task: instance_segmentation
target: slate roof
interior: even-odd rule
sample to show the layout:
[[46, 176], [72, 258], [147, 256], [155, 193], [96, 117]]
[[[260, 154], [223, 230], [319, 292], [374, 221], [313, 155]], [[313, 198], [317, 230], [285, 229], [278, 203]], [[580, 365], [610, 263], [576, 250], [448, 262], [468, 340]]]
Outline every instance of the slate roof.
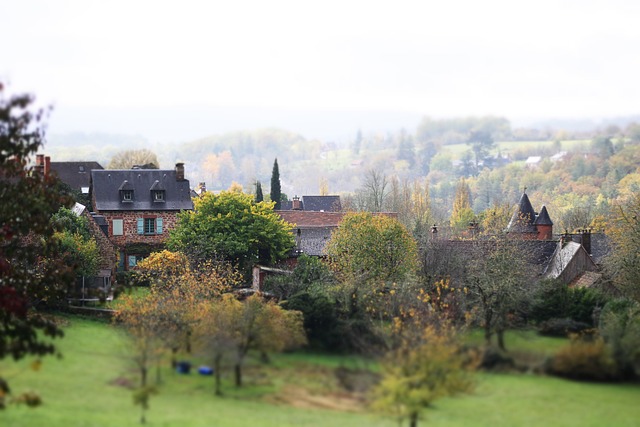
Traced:
[[[301, 196], [301, 210], [306, 211], [331, 212], [342, 212], [342, 207], [339, 195], [330, 195], [326, 196]], [[290, 200], [281, 202], [280, 210], [286, 211], [287, 210], [292, 210], [293, 203]]]
[[[194, 209], [188, 180], [176, 180], [176, 170], [142, 169], [130, 169], [128, 170], [91, 170], [92, 190], [95, 201], [95, 208], [98, 212], [103, 211], [135, 211], [146, 210], [157, 211], [168, 210], [173, 211]], [[120, 190], [133, 190], [133, 201], [123, 202]], [[161, 189], [165, 191], [163, 202], [154, 201], [152, 190], [157, 190]]]
[[535, 225], [553, 225], [553, 223], [550, 217], [546, 208], [546, 206], [543, 206], [540, 212], [536, 218], [534, 222]]
[[512, 216], [507, 227], [507, 231], [529, 233], [536, 233], [537, 229], [534, 224], [536, 218], [536, 214], [526, 193], [523, 193], [517, 207]]
[[302, 196], [303, 210], [310, 211], [339, 212], [342, 211], [340, 196], [336, 195], [329, 195], [325, 196]]
[[50, 162], [50, 170], [55, 172], [61, 181], [69, 185], [72, 189], [82, 191], [83, 188], [88, 189], [90, 186], [90, 174], [91, 170], [102, 170], [103, 168], [98, 162], [92, 161], [71, 161], [67, 162]]

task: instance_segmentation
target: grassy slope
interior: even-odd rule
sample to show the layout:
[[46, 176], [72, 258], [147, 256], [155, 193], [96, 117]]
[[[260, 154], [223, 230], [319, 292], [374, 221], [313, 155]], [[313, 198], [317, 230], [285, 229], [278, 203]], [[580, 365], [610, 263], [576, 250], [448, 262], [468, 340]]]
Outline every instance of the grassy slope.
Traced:
[[[46, 405], [35, 409], [14, 405], [0, 413], [0, 425], [13, 427], [26, 426], [113, 426], [136, 425], [140, 410], [132, 404], [130, 390], [109, 384], [118, 377], [135, 378], [125, 357], [123, 337], [112, 327], [98, 322], [73, 319], [65, 338], [60, 343], [63, 359], [46, 358], [40, 372], [28, 370], [29, 360], [16, 364], [9, 361], [0, 362], [0, 372], [9, 379], [15, 394], [31, 389], [38, 390]], [[633, 385], [589, 384], [528, 375], [510, 375], [480, 374], [477, 390], [473, 395], [437, 401], [433, 410], [426, 412], [428, 425], [442, 426], [491, 425], [548, 426], [636, 425], [640, 415], [640, 387]], [[164, 372], [165, 383], [158, 396], [153, 396], [147, 419], [150, 426], [328, 426], [397, 426], [393, 420], [362, 414], [328, 410], [295, 408], [290, 406], [269, 404], [265, 396], [274, 391], [282, 380], [263, 381], [258, 373], [249, 371], [247, 377], [250, 386], [238, 391], [226, 384], [226, 397], [215, 397], [212, 392], [212, 378], [195, 375], [182, 376], [171, 372]], [[357, 366], [357, 360], [336, 357], [289, 354], [275, 359], [271, 371], [295, 372], [295, 364], [312, 363], [318, 367]], [[514, 346], [537, 346], [531, 335], [510, 339]]]

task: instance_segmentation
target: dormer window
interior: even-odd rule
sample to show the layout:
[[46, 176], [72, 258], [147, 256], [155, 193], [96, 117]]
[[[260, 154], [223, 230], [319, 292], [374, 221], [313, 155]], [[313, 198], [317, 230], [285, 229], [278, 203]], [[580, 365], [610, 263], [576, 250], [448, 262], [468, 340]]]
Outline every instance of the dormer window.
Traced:
[[121, 202], [133, 202], [134, 190], [133, 185], [128, 181], [126, 180], [125, 179], [119, 188]]
[[164, 202], [165, 200], [164, 190], [154, 190], [153, 192], [152, 190], [153, 197], [153, 201], [156, 202]]

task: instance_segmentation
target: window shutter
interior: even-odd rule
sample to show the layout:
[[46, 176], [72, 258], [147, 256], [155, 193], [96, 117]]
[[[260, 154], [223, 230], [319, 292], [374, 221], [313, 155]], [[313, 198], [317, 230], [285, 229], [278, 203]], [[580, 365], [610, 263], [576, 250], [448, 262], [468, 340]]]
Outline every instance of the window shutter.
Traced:
[[138, 218], [137, 221], [137, 233], [140, 234], [144, 234], [144, 219], [142, 218]]
[[157, 218], [156, 219], [156, 233], [158, 234], [162, 234], [163, 232], [163, 219], [159, 217]]
[[137, 264], [136, 260], [136, 256], [132, 255], [129, 255], [128, 260], [129, 258], [129, 267], [135, 267]]

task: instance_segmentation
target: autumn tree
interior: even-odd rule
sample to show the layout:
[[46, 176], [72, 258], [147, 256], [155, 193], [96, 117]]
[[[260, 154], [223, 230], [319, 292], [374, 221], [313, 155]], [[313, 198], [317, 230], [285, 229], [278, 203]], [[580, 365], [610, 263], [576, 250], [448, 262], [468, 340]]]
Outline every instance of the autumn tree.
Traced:
[[474, 384], [470, 372], [473, 368], [473, 364], [456, 339], [451, 327], [430, 325], [420, 327], [418, 331], [406, 332], [406, 326], [402, 323], [413, 320], [401, 320], [396, 318], [392, 326], [392, 333], [400, 343], [384, 357], [381, 364], [381, 379], [373, 391], [373, 409], [398, 417], [399, 423], [408, 418], [410, 427], [416, 427], [423, 409], [429, 407], [436, 399], [470, 391]]
[[292, 226], [281, 219], [273, 210], [273, 202], [263, 202], [255, 203], [252, 195], [241, 193], [224, 191], [219, 194], [209, 193], [194, 201], [194, 211], [180, 212], [177, 225], [171, 232], [167, 243], [170, 250], [181, 252], [196, 260], [222, 260], [231, 262], [245, 272], [255, 263], [272, 264], [286, 257], [289, 251], [294, 245], [294, 238], [290, 231]]
[[629, 196], [616, 207], [610, 225], [609, 234], [613, 242], [613, 249], [606, 263], [607, 271], [615, 284], [628, 296], [640, 303], [640, 194], [636, 193]]
[[271, 182], [270, 195], [271, 201], [275, 203], [273, 209], [278, 210], [281, 208], [282, 195], [281, 188], [279, 169], [277, 158], [274, 161], [271, 178]]
[[57, 179], [34, 166], [29, 166], [36, 152], [42, 145], [44, 136], [43, 125], [45, 110], [32, 110], [33, 97], [29, 95], [5, 96], [3, 85], [0, 81], [0, 359], [10, 356], [17, 360], [29, 355], [44, 355], [56, 351], [51, 339], [62, 336], [62, 331], [57, 324], [48, 320], [38, 310], [65, 290], [74, 277], [73, 268], [64, 265], [59, 258], [60, 246], [50, 222], [51, 216], [62, 206], [70, 206], [73, 199], [60, 193]]
[[107, 165], [107, 169], [130, 169], [135, 166], [138, 166], [149, 169], [159, 169], [159, 162], [156, 154], [148, 149], [138, 149], [136, 150], [127, 150], [116, 153]]
[[374, 215], [368, 212], [347, 213], [327, 244], [327, 252], [335, 269], [343, 280], [358, 283], [363, 283], [371, 280], [384, 282], [397, 281], [403, 281], [416, 272], [417, 266], [417, 252], [416, 243], [406, 229], [397, 219], [384, 215]]
[[164, 325], [162, 319], [157, 310], [158, 306], [157, 300], [150, 295], [143, 297], [137, 297], [124, 294], [119, 300], [119, 304], [114, 314], [114, 321], [123, 327], [131, 343], [127, 348], [128, 355], [136, 367], [140, 378], [139, 386], [134, 391], [134, 403], [141, 405], [141, 416], [140, 421], [143, 425], [146, 421], [145, 412], [148, 408], [150, 395], [155, 392], [155, 387], [149, 384], [148, 379], [149, 371], [153, 365], [159, 362], [166, 350], [159, 333]]
[[[222, 359], [227, 355], [231, 358], [234, 368], [234, 380], [237, 387], [242, 386], [242, 368], [247, 355], [252, 350], [266, 353], [281, 351], [285, 349], [297, 347], [306, 343], [301, 312], [284, 310], [273, 302], [265, 300], [261, 295], [255, 294], [251, 296], [244, 301], [240, 301], [230, 294], [226, 294], [220, 299], [213, 302], [207, 309], [203, 310], [200, 324], [198, 330], [198, 341], [217, 366], [219, 372]], [[216, 393], [220, 394], [220, 378], [216, 376]]]
[[451, 217], [450, 222], [452, 228], [458, 231], [465, 230], [468, 226], [469, 222], [473, 221], [475, 215], [471, 207], [471, 192], [469, 186], [462, 178], [458, 183], [456, 187], [455, 195]]
[[241, 275], [228, 263], [223, 262], [201, 261], [193, 265], [183, 253], [164, 251], [153, 253], [138, 264], [136, 270], [136, 280], [149, 283], [150, 295], [155, 303], [158, 324], [159, 328], [157, 334], [171, 352], [172, 356], [172, 364], [175, 365], [177, 352], [181, 349], [191, 352], [191, 336], [199, 316], [198, 311], [201, 304], [217, 299], [224, 293], [241, 283]]

